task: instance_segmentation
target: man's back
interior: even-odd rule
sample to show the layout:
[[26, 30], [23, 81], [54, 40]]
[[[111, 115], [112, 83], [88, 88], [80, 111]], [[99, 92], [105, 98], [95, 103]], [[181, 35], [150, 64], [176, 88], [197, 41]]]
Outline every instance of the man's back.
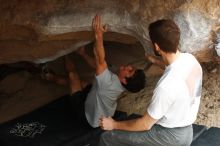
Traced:
[[185, 53], [180, 53], [180, 57], [167, 67], [163, 75], [159, 81], [155, 90], [154, 91], [154, 95], [152, 99], [152, 103], [150, 105], [148, 109], [149, 114], [156, 119], [161, 119], [156, 123], [166, 127], [172, 128], [175, 127], [181, 127], [186, 126], [191, 124], [195, 121], [199, 106], [200, 102], [202, 82], [202, 70], [200, 65], [196, 59], [191, 54]]
[[99, 118], [102, 116], [113, 116], [114, 113], [116, 109], [117, 104], [117, 100], [119, 96], [124, 90], [117, 76], [108, 70], [108, 67], [103, 73], [95, 77], [95, 79], [93, 83], [93, 86], [87, 97], [85, 104], [85, 112], [87, 119], [91, 126], [96, 127], [98, 127]]

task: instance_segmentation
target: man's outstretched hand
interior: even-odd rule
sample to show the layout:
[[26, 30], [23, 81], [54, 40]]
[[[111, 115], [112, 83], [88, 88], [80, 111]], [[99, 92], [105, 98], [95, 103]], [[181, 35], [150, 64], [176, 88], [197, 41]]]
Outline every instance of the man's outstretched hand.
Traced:
[[97, 14], [93, 19], [92, 23], [92, 27], [95, 33], [95, 36], [97, 40], [99, 38], [102, 37], [104, 32], [107, 32], [107, 25], [103, 25], [101, 20], [101, 16]]

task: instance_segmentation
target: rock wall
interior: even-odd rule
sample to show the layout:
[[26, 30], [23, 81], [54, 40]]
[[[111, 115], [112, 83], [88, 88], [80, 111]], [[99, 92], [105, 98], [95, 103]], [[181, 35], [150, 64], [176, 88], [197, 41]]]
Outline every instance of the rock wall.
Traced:
[[218, 44], [220, 39], [220, 0], [143, 0], [58, 0], [31, 0], [9, 0], [11, 1], [0, 0], [0, 60], [0, 64], [21, 61], [46, 62], [57, 58], [73, 51], [78, 47], [90, 43], [93, 39], [93, 35], [91, 31], [91, 23], [92, 19], [96, 13], [101, 14], [104, 22], [109, 25], [109, 32], [105, 36], [105, 40], [122, 42], [127, 44], [131, 44], [140, 41], [147, 54], [151, 52], [151, 43], [148, 34], [148, 24], [156, 20], [163, 18], [169, 18], [174, 20], [179, 26], [182, 31], [180, 49], [184, 52], [189, 52], [195, 54], [201, 62], [205, 62], [212, 61], [215, 48]]

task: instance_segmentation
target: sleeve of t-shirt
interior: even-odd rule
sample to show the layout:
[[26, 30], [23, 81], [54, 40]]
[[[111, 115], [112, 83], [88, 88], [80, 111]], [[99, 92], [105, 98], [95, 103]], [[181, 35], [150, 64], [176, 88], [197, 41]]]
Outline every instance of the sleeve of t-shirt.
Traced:
[[154, 93], [152, 99], [149, 106], [148, 105], [147, 111], [149, 115], [153, 118], [158, 120], [164, 116], [166, 114], [172, 103], [172, 99], [170, 94], [166, 91], [163, 89], [159, 87], [154, 91]]
[[112, 83], [112, 74], [107, 67], [102, 73], [96, 76], [96, 78], [99, 88], [106, 88], [110, 86], [108, 85]]

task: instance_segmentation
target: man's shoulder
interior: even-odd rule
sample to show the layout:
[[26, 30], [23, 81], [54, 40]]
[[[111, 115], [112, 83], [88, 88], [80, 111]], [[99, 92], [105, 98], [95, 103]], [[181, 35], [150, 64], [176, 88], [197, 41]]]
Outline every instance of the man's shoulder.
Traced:
[[102, 78], [106, 76], [111, 75], [111, 73], [108, 68], [105, 68], [103, 71], [98, 74], [96, 74], [96, 78], [99, 78], [97, 79]]
[[161, 88], [165, 90], [175, 90], [176, 87], [177, 89], [177, 85], [178, 86], [183, 83], [183, 82], [182, 78], [177, 75], [173, 74], [172, 75], [171, 73], [163, 77], [163, 79], [161, 79], [158, 83], [157, 87]]
[[117, 75], [113, 73], [107, 68], [106, 68], [104, 72], [101, 74], [97, 76], [96, 77], [97, 83], [98, 81], [99, 86], [102, 86], [102, 88], [109, 88], [110, 90], [113, 89], [120, 88], [121, 90], [122, 86], [121, 83]]
[[195, 56], [193, 54], [189, 53], [181, 53], [184, 58], [185, 61], [192, 61], [192, 60], [197, 62], [197, 60]]

